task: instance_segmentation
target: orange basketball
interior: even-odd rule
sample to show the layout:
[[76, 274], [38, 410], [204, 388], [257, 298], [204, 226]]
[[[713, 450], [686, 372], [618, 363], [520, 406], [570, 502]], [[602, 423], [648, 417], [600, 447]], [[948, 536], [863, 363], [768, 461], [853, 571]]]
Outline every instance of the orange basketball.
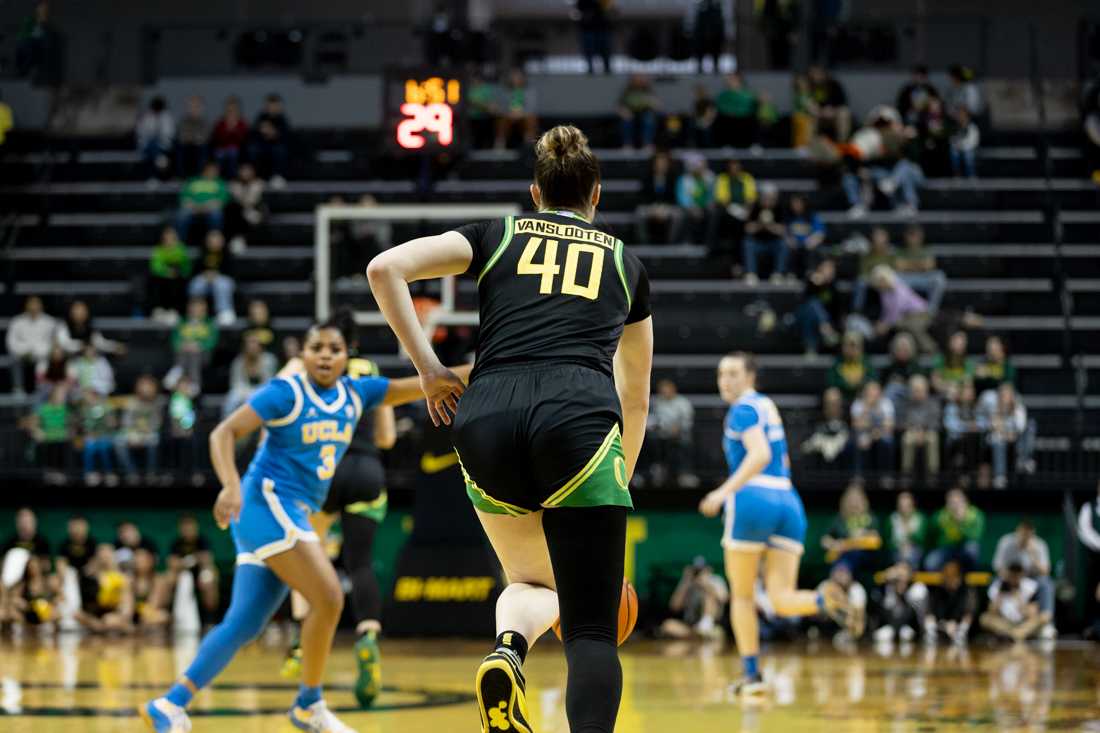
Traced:
[[[639, 606], [637, 594], [633, 586], [628, 580], [623, 579], [622, 591], [618, 617], [618, 645], [622, 645], [630, 636], [634, 629], [638, 618]], [[560, 619], [554, 622], [552, 629], [560, 641], [562, 637]]]

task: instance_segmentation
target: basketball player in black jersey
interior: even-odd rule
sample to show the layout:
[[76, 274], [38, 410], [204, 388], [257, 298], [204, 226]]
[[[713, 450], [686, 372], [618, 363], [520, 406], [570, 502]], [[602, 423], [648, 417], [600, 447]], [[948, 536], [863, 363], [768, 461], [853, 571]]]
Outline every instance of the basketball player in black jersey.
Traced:
[[[497, 645], [478, 670], [476, 683], [483, 731], [512, 730], [531, 733], [521, 668], [529, 647], [560, 616], [569, 671], [566, 706], [572, 732], [612, 732], [621, 695], [622, 677], [617, 654], [617, 620], [623, 575], [627, 512], [632, 506], [628, 485], [642, 444], [648, 407], [652, 346], [648, 278], [640, 262], [618, 240], [591, 223], [600, 197], [599, 166], [582, 133], [573, 126], [559, 126], [544, 134], [537, 143], [534, 181], [530, 190], [537, 213], [463, 226], [455, 231], [411, 241], [375, 257], [367, 271], [376, 300], [418, 370], [433, 421], [454, 422], [453, 436], [472, 502], [510, 582], [497, 602]], [[419, 325], [407, 284], [415, 280], [469, 273], [478, 281], [481, 325], [475, 365], [469, 388], [441, 365]]]
[[[379, 451], [391, 448], [396, 440], [394, 408], [382, 405], [364, 415], [359, 422], [346, 454], [336, 469], [325, 504], [320, 512], [311, 516], [311, 523], [319, 537], [325, 538], [335, 521], [340, 520], [342, 537], [341, 558], [351, 584], [352, 609], [356, 623], [357, 640], [355, 648], [358, 672], [354, 693], [361, 707], [370, 708], [381, 689], [381, 662], [378, 638], [381, 632], [381, 593], [373, 565], [373, 549], [376, 533], [387, 512], [388, 498], [385, 486], [385, 471]], [[381, 376], [377, 364], [358, 355], [359, 334], [351, 309], [341, 309], [334, 315], [351, 353], [346, 370], [349, 377]], [[297, 641], [292, 645], [283, 668], [283, 676], [296, 679], [300, 672], [301, 651]], [[294, 618], [303, 618], [309, 610], [303, 598], [295, 593], [292, 599]], [[291, 360], [280, 373], [304, 370], [300, 360]]]

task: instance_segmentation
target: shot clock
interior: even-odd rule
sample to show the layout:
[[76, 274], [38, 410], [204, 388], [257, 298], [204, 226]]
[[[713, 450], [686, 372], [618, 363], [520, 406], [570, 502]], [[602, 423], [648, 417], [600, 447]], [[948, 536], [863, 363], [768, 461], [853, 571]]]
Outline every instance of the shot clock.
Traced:
[[384, 88], [384, 120], [386, 136], [390, 144], [398, 149], [413, 152], [459, 151], [465, 144], [464, 96], [466, 91], [464, 79], [454, 74], [429, 70], [390, 69], [386, 72]]

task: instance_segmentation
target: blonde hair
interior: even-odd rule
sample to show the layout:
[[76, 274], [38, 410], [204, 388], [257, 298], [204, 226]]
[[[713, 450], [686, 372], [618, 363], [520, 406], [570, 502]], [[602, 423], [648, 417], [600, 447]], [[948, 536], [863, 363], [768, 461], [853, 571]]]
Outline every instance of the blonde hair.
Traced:
[[577, 127], [570, 125], [559, 125], [544, 133], [535, 144], [535, 182], [540, 189], [543, 206], [549, 207], [556, 206], [586, 210], [590, 207], [592, 192], [600, 180], [599, 164], [589, 146], [587, 137]]

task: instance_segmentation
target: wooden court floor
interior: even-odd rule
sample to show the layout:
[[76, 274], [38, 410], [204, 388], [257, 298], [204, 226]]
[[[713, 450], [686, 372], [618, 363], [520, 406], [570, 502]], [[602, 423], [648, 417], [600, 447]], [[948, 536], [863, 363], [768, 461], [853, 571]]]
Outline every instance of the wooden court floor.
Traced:
[[[694, 733], [698, 731], [775, 732], [825, 731], [829, 733], [970, 731], [1100, 731], [1100, 647], [1064, 643], [1055, 647], [992, 648], [980, 645], [965, 651], [917, 646], [878, 652], [872, 649], [839, 650], [828, 644], [782, 646], [766, 657], [765, 673], [775, 687], [769, 699], [749, 705], [731, 700], [726, 691], [735, 674], [736, 660], [728, 646], [642, 642], [623, 647], [624, 695], [617, 730], [621, 733]], [[63, 639], [54, 642], [0, 640], [0, 733], [109, 733], [144, 730], [132, 707], [163, 689], [194, 653], [195, 641], [171, 644], [146, 640]], [[354, 675], [350, 639], [341, 638], [333, 658], [328, 699], [360, 733], [478, 732], [479, 726], [469, 684], [485, 645], [468, 642], [389, 641], [383, 645], [385, 686], [377, 711], [357, 711], [349, 687]], [[193, 708], [195, 733], [289, 733], [294, 730], [281, 716], [293, 697], [294, 686], [278, 677], [282, 647], [260, 643], [243, 651], [213, 688], [200, 694]], [[568, 733], [563, 711], [565, 664], [556, 641], [535, 647], [527, 667], [532, 718], [538, 733]]]

